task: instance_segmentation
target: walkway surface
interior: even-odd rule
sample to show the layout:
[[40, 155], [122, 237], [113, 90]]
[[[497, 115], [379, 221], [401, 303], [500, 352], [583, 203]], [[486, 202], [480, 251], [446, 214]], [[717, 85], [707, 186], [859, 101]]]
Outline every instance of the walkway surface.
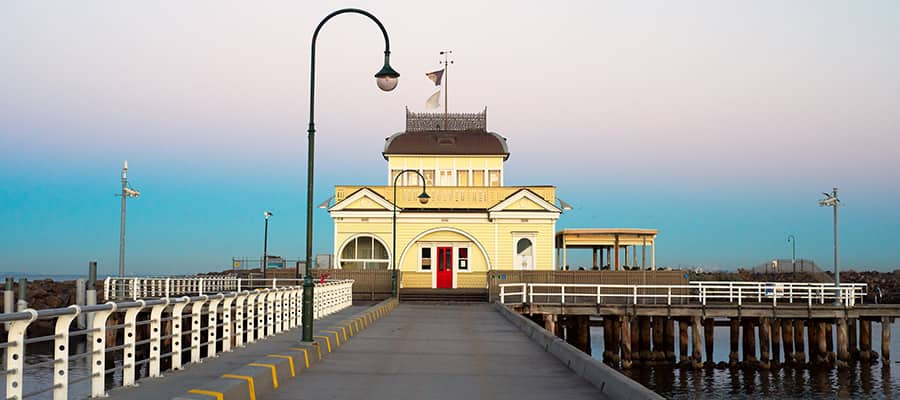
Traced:
[[[301, 330], [299, 326], [280, 334], [263, 339], [230, 352], [220, 353], [215, 357], [196, 364], [187, 364], [182, 371], [165, 371], [162, 378], [149, 378], [138, 381], [138, 386], [125, 388], [119, 387], [110, 391], [108, 399], [147, 400], [170, 399], [184, 394], [189, 390], [197, 387], [204, 382], [219, 378], [224, 374], [230, 373], [271, 353], [277, 353], [297, 343], [300, 338]], [[358, 306], [353, 306], [344, 310], [315, 321], [313, 327], [317, 330], [330, 326], [332, 322], [341, 320], [368, 307]]]
[[529, 339], [488, 304], [427, 304], [403, 303], [308, 371], [280, 387], [275, 393], [260, 400], [275, 399], [397, 399], [513, 399], [517, 400], [558, 398], [569, 400], [605, 398], [603, 394]]

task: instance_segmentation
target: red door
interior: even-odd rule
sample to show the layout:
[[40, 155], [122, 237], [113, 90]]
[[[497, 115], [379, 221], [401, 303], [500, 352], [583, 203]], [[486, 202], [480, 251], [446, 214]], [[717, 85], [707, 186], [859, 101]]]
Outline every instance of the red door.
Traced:
[[437, 273], [436, 282], [437, 288], [452, 288], [453, 272], [452, 254], [453, 254], [452, 247], [437, 247], [437, 254], [438, 258], [437, 265]]

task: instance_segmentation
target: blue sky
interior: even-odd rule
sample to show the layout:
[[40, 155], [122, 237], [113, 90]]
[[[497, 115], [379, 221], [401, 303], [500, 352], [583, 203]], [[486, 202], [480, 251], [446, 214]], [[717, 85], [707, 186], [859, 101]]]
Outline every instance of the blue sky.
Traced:
[[[507, 185], [552, 184], [577, 209], [561, 217], [559, 227], [658, 227], [657, 263], [731, 269], [790, 255], [787, 234], [798, 237], [798, 254], [831, 266], [831, 213], [815, 204], [823, 192], [837, 185], [846, 206], [841, 208], [841, 264], [884, 269], [898, 268], [900, 231], [900, 106], [900, 4], [892, 1], [617, 2], [571, 2], [564, 7], [546, 2], [452, 2], [436, 15], [432, 4], [355, 0], [340, 6], [360, 6], [379, 16], [391, 35], [394, 67], [402, 74], [399, 88], [390, 94], [377, 91], [372, 76], [381, 65], [382, 42], [377, 28], [359, 16], [340, 16], [325, 26], [318, 45], [316, 199], [327, 199], [334, 184], [384, 184], [386, 164], [379, 154], [385, 137], [403, 128], [403, 107], [418, 111], [434, 89], [423, 74], [438, 68], [438, 50], [453, 49], [456, 61], [450, 75], [450, 111], [477, 111], [487, 105], [489, 128], [508, 137], [512, 155], [505, 168]], [[330, 2], [159, 2], [144, 4], [98, 1], [46, 5], [22, 0], [0, 4], [0, 214], [0, 271], [81, 273], [89, 260], [99, 260], [103, 272], [114, 272], [117, 263], [119, 202], [115, 195], [122, 161], [129, 159], [132, 183], [144, 193], [129, 204], [128, 271], [155, 275], [226, 268], [232, 256], [258, 256], [262, 248], [263, 209], [275, 211], [270, 227], [270, 252], [293, 257], [303, 255], [309, 39], [318, 21], [337, 6]], [[326, 212], [316, 209], [314, 252], [331, 253], [331, 224]]]

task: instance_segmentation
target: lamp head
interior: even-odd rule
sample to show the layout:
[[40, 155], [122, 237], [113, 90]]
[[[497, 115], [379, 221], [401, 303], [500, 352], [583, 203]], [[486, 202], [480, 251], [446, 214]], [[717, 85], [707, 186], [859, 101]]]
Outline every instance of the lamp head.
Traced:
[[264, 214], [265, 218], [267, 219], [274, 214], [268, 211], [265, 211]]
[[375, 74], [377, 86], [383, 91], [388, 92], [394, 90], [398, 84], [399, 73], [392, 68], [389, 63], [390, 53], [386, 51], [385, 54], [385, 61], [382, 69]]
[[427, 193], [423, 191], [418, 197], [420, 204], [424, 204], [423, 205], [428, 203], [430, 199], [430, 197]]

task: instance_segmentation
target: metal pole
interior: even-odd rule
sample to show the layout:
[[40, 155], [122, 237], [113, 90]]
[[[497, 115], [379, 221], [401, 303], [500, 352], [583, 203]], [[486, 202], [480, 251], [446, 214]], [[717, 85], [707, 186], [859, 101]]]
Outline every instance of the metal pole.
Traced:
[[364, 15], [377, 24], [383, 34], [385, 42], [385, 56], [386, 62], [390, 54], [390, 47], [388, 35], [380, 21], [367, 11], [351, 8], [347, 8], [332, 12], [321, 21], [314, 32], [311, 43], [310, 91], [308, 137], [308, 161], [306, 239], [306, 271], [303, 282], [302, 311], [302, 341], [307, 342], [313, 342], [313, 295], [314, 285], [311, 273], [313, 233], [313, 211], [314, 167], [314, 155], [315, 131], [314, 117], [315, 95], [315, 65], [316, 43], [319, 32], [325, 23], [335, 16], [345, 13], [356, 13]]
[[126, 160], [123, 165], [121, 181], [122, 185], [121, 192], [121, 209], [120, 232], [119, 259], [119, 277], [125, 277], [125, 246], [126, 224], [126, 204], [127, 194], [126, 190], [127, 186], [127, 172], [128, 166]]
[[411, 169], [406, 169], [401, 171], [394, 177], [393, 184], [393, 196], [392, 201], [393, 205], [392, 230], [392, 274], [391, 272], [392, 280], [391, 279], [392, 287], [392, 297], [398, 297], [398, 280], [396, 264], [396, 246], [397, 248], [396, 239], [396, 224], [397, 216], [396, 218], [397, 202], [397, 182], [400, 176], [408, 172], [415, 172], [422, 180], [423, 194], [426, 193], [426, 183], [425, 178], [419, 171]]
[[267, 272], [267, 238], [268, 224], [269, 216], [267, 212], [265, 215], [264, 242], [264, 249], [261, 268], [263, 276], [263, 280], [267, 278], [266, 274]]
[[19, 278], [19, 284], [18, 288], [19, 296], [17, 304], [17, 311], [24, 311], [27, 307], [28, 303], [27, 302], [27, 286], [28, 282], [26, 278]]
[[[840, 279], [839, 272], [838, 249], [838, 208], [839, 202], [837, 201], [833, 202], [834, 235], [834, 276], [836, 296], [835, 301], [836, 306], [840, 304]], [[837, 199], [838, 193], [838, 188], [835, 187], [832, 194], [835, 199]]]

